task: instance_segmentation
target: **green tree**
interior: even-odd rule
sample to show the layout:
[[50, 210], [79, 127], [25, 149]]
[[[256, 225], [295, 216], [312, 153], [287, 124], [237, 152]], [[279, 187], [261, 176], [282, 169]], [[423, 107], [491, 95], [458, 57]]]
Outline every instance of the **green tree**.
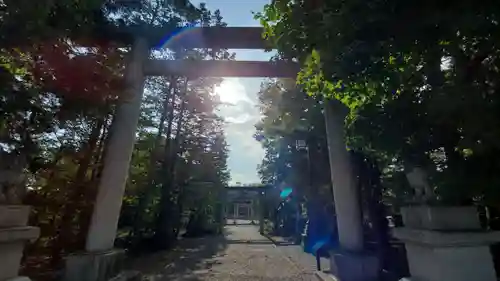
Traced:
[[[326, 146], [326, 135], [321, 107], [321, 103], [315, 98], [308, 96], [297, 87], [293, 81], [287, 80], [269, 80], [261, 85], [259, 96], [260, 105], [263, 116], [261, 123], [257, 124], [257, 131], [256, 136], [261, 142], [266, 151], [265, 157], [259, 171], [262, 181], [269, 184], [285, 182], [298, 187], [302, 196], [314, 196], [310, 189], [311, 185], [315, 188], [329, 183], [329, 169]], [[297, 147], [297, 140], [304, 140], [306, 146], [302, 149]], [[309, 160], [308, 157], [315, 157]]]
[[[321, 102], [316, 97], [308, 96], [291, 80], [273, 79], [262, 83], [259, 95], [260, 107], [263, 118], [257, 126], [256, 138], [261, 142], [265, 151], [265, 156], [258, 170], [260, 176], [263, 183], [280, 186], [285, 185], [293, 188], [294, 196], [301, 202], [302, 212], [306, 211], [307, 217], [311, 223], [308, 229], [313, 232], [320, 226], [324, 228], [324, 221], [318, 221], [326, 215], [334, 216], [331, 212], [326, 213], [326, 207], [331, 205], [333, 201], [325, 127], [321, 106]], [[297, 140], [305, 141], [305, 147], [297, 147]], [[277, 202], [268, 202], [271, 208], [278, 208]], [[272, 218], [277, 219], [274, 209], [271, 213]], [[275, 225], [279, 222], [275, 221]]]
[[[41, 238], [27, 249], [25, 257], [25, 271], [32, 276], [34, 267], [38, 273], [58, 267], [63, 255], [83, 249], [106, 145], [116, 105], [123, 90], [122, 72], [124, 68], [123, 58], [129, 50], [131, 38], [138, 32], [152, 32], [151, 27], [162, 28], [164, 33], [201, 17], [199, 8], [180, 6], [176, 2], [166, 5], [161, 1], [147, 1], [134, 5], [113, 6], [111, 1], [68, 1], [43, 1], [32, 4], [25, 1], [5, 1], [2, 6], [0, 55], [1, 65], [0, 79], [2, 90], [0, 101], [0, 144], [7, 153], [17, 153], [27, 158], [28, 182], [28, 193], [24, 202], [33, 206], [31, 224], [41, 226]], [[134, 150], [134, 158], [143, 157], [142, 172], [136, 169], [141, 166], [134, 160], [130, 185], [143, 185], [144, 168], [150, 162], [148, 150], [152, 147], [154, 136], [141, 128], [138, 147]], [[126, 206], [132, 201], [138, 201], [133, 192], [127, 189]], [[168, 99], [169, 105], [178, 115], [180, 103]], [[176, 121], [169, 121], [173, 126], [171, 138], [176, 131]], [[158, 122], [152, 114], [149, 122]]]
[[498, 131], [496, 75], [495, 63], [498, 56], [497, 19], [500, 11], [493, 2], [466, 2], [451, 4], [440, 1], [412, 1], [408, 2], [388, 1], [296, 1], [278, 0], [265, 7], [264, 12], [257, 15], [265, 27], [267, 35], [274, 40], [282, 56], [288, 59], [296, 59], [304, 66], [297, 79], [310, 94], [339, 99], [351, 109], [347, 124], [349, 145], [375, 157], [384, 171], [383, 177], [390, 195], [403, 199], [407, 191], [398, 194], [396, 186], [405, 186], [404, 171], [420, 165], [427, 171], [439, 201], [451, 203], [468, 203], [473, 200], [498, 204], [496, 171], [499, 166], [495, 156], [498, 151]]
[[[154, 77], [147, 80], [139, 131], [141, 147], [133, 156], [131, 176], [127, 189], [127, 194], [120, 225], [123, 230], [130, 228], [129, 235], [133, 243], [137, 245], [154, 236], [158, 248], [167, 248], [177, 236], [183, 211], [183, 187], [194, 181], [208, 181], [213, 183], [219, 188], [226, 184], [229, 176], [225, 163], [227, 156], [226, 145], [223, 139], [222, 122], [214, 113], [218, 102], [212, 94], [215, 86], [223, 80], [218, 78]], [[178, 49], [174, 50], [157, 50], [152, 57], [163, 59], [185, 59], [192, 60], [215, 59], [234, 59], [233, 55], [224, 50], [201, 49], [197, 50]], [[219, 11], [211, 12], [200, 4], [198, 21], [201, 26], [225, 26]], [[149, 10], [158, 15], [171, 11], [152, 2]], [[158, 21], [149, 16], [148, 19], [154, 24]], [[180, 20], [177, 24], [184, 24]]]

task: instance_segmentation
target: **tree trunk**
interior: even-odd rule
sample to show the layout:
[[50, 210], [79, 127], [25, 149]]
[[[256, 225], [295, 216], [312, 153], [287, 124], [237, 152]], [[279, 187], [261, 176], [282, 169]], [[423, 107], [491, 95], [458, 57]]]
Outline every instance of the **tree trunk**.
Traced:
[[[24, 204], [32, 206], [33, 209], [37, 209], [40, 205], [42, 208], [30, 216], [28, 225], [38, 225], [42, 216], [42, 214], [47, 215], [51, 212], [46, 211], [45, 204], [47, 204], [46, 200], [45, 200], [48, 196], [48, 186], [50, 186], [56, 174], [58, 162], [63, 158], [64, 154], [64, 147], [65, 146], [61, 145], [56, 153], [55, 152], [54, 158], [49, 166], [51, 170], [47, 178], [47, 184], [39, 194], [38, 197], [35, 193], [35, 198], [39, 198], [40, 200], [31, 201], [29, 196], [26, 197], [27, 201], [24, 202]], [[33, 243], [28, 244], [24, 249], [24, 253], [22, 259], [22, 264], [30, 252], [34, 249], [39, 248], [42, 243], [42, 239], [38, 239]], [[51, 198], [57, 203], [58, 200]], [[41, 227], [41, 233], [43, 234], [44, 232]], [[54, 214], [53, 217], [57, 217], [57, 214]]]
[[91, 182], [95, 182], [99, 177], [103, 167], [102, 161], [106, 153], [106, 145], [108, 142], [111, 130], [110, 131], [114, 112], [109, 112], [106, 116], [101, 135], [101, 137], [98, 143], [97, 149], [91, 176]]
[[97, 143], [102, 125], [99, 119], [94, 126], [88, 139], [88, 142], [83, 144], [82, 147], [83, 156], [80, 161], [73, 183], [70, 187], [68, 193], [68, 197], [66, 205], [63, 208], [63, 215], [60, 224], [59, 231], [59, 235], [57, 236], [53, 251], [52, 260], [52, 265], [57, 266], [61, 260], [61, 255], [63, 251], [76, 250], [72, 242], [74, 242], [73, 231], [73, 221], [76, 212], [80, 206], [81, 200], [85, 190], [86, 177]]
[[[179, 145], [181, 136], [181, 130], [185, 113], [186, 101], [184, 100], [181, 105], [179, 116], [176, 126], [177, 126], [176, 134], [172, 148], [171, 152], [170, 163], [170, 169], [168, 175], [170, 175], [166, 184], [171, 188], [175, 186], [176, 174], [175, 176], [176, 165], [178, 160], [178, 156], [180, 149]], [[180, 225], [181, 210], [179, 210], [180, 200], [180, 188], [176, 188], [173, 190], [176, 196], [175, 197], [175, 202], [172, 202], [173, 207], [172, 209], [175, 216], [172, 217], [173, 223], [172, 227], [173, 229], [173, 238], [175, 239], [178, 234], [178, 229]]]
[[99, 135], [94, 139], [91, 140], [96, 142], [91, 144], [94, 146], [89, 154], [91, 155], [90, 159], [95, 161], [90, 161], [87, 165], [88, 167], [92, 162], [91, 179], [87, 181], [84, 176], [82, 183], [91, 183], [86, 188], [82, 188], [83, 196], [82, 204], [78, 221], [79, 231], [77, 235], [77, 249], [79, 250], [84, 248], [85, 246], [87, 234], [90, 224], [93, 208], [97, 193], [97, 182], [93, 180], [95, 167], [97, 165], [97, 161], [99, 161], [102, 155], [103, 151], [101, 148], [103, 145], [102, 140], [105, 140], [105, 130], [107, 118], [103, 117], [98, 120], [97, 124], [92, 133], [93, 134], [97, 133]]
[[[167, 130], [167, 136], [164, 153], [164, 159], [161, 171], [162, 170], [167, 172], [164, 178], [161, 191], [160, 208], [156, 223], [155, 241], [160, 248], [164, 249], [168, 248], [173, 239], [173, 223], [171, 217], [172, 209], [173, 211], [171, 196], [172, 198], [171, 182], [173, 170], [172, 155], [171, 134], [175, 111], [174, 108], [176, 95], [175, 92], [172, 98], [172, 105]], [[185, 95], [187, 92], [187, 82], [186, 80], [184, 90]]]
[[[133, 228], [128, 237], [136, 241], [136, 242], [142, 238], [142, 231], [144, 219], [144, 214], [148, 204], [151, 200], [151, 198], [155, 185], [155, 180], [157, 173], [157, 164], [158, 160], [157, 155], [159, 153], [159, 149], [162, 137], [165, 127], [165, 122], [167, 117], [170, 99], [175, 95], [176, 82], [176, 78], [173, 78], [170, 83], [167, 93], [164, 100], [157, 133], [154, 144], [151, 150], [150, 160], [149, 164], [147, 177], [145, 185], [139, 197], [138, 207], [133, 220], [134, 222]], [[175, 100], [171, 101], [175, 103]], [[168, 140], [168, 133], [167, 138]]]

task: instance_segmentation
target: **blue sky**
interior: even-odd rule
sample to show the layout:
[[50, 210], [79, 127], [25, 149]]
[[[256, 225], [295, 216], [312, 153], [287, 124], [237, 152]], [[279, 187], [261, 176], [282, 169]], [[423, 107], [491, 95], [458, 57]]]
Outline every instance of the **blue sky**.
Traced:
[[[255, 183], [260, 182], [256, 169], [258, 164], [260, 164], [264, 155], [264, 151], [259, 143], [252, 138], [255, 131], [254, 125], [260, 118], [257, 95], [263, 78], [226, 78], [223, 83], [216, 91], [220, 93], [222, 101], [232, 104], [219, 108], [219, 114], [225, 118], [227, 122], [225, 130], [227, 139], [230, 149], [228, 164], [231, 171], [232, 183], [238, 182], [245, 183]], [[252, 11], [257, 12], [261, 11], [264, 5], [269, 3], [271, 0], [190, 0], [193, 4], [197, 5], [201, 2], [206, 3], [208, 9], [213, 10], [219, 9], [226, 23], [230, 26], [259, 26], [259, 22], [253, 19]], [[272, 54], [259, 50], [230, 50], [236, 52], [236, 60], [255, 60], [259, 61], [268, 60]]]

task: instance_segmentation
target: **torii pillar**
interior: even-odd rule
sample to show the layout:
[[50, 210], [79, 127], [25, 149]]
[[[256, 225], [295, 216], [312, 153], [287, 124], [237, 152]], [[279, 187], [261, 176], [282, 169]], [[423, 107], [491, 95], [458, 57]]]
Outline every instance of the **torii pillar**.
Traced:
[[120, 269], [120, 264], [124, 256], [122, 251], [113, 249], [124, 191], [128, 175], [130, 162], [135, 141], [136, 130], [139, 118], [145, 78], [144, 73], [144, 65], [149, 53], [148, 41], [143, 38], [137, 38], [134, 42], [125, 75], [125, 85], [126, 89], [118, 108], [111, 129], [109, 141], [107, 145], [104, 161], [104, 165], [100, 180], [92, 217], [86, 243], [86, 253], [73, 255], [66, 258], [66, 266], [63, 281], [94, 281], [107, 280], [117, 274]]
[[330, 163], [331, 175], [340, 247], [340, 251], [336, 251], [330, 254], [331, 269], [332, 273], [336, 275], [343, 281], [363, 281], [378, 280], [379, 264], [375, 256], [364, 252], [362, 220], [358, 190], [352, 168], [349, 154], [346, 148], [344, 129], [345, 118], [348, 113], [348, 109], [337, 100], [324, 100], [324, 112]]

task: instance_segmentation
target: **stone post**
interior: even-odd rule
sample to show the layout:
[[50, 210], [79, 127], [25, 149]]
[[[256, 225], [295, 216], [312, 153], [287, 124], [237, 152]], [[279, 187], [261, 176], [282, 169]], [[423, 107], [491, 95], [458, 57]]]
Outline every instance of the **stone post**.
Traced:
[[226, 208], [226, 193], [225, 189], [221, 189], [223, 190], [219, 190], [218, 196], [219, 200], [218, 207], [219, 205], [218, 218], [219, 219], [218, 226], [218, 234], [223, 233], [223, 230], [226, 223], [225, 219], [226, 217], [226, 212], [225, 214]]
[[361, 211], [358, 190], [351, 166], [351, 160], [345, 144], [344, 125], [348, 110], [343, 104], [336, 100], [324, 100], [324, 112], [327, 138], [329, 153], [329, 158], [338, 231], [341, 249], [331, 254], [331, 265], [333, 273], [339, 276], [342, 281], [357, 281], [376, 280], [378, 276], [378, 265], [377, 260], [374, 255], [369, 255], [363, 252], [363, 233]]
[[464, 281], [474, 280], [489, 281], [497, 280], [492, 257], [490, 252], [489, 245], [500, 242], [500, 231], [482, 231], [476, 207], [459, 207], [429, 206], [423, 205], [402, 208], [401, 212], [405, 226], [394, 230], [394, 236], [405, 243], [411, 277], [411, 280], [426, 281], [441, 281], [445, 280]]
[[258, 195], [259, 205], [259, 230], [260, 234], [264, 234], [265, 213], [265, 192], [259, 191], [259, 197]]
[[254, 207], [255, 203], [253, 199], [252, 199], [250, 204], [249, 207], [249, 214], [250, 220], [254, 220]]
[[333, 191], [339, 236], [339, 241], [341, 245], [345, 250], [354, 251], [361, 251], [363, 248], [363, 235], [358, 190], [355, 183], [350, 161], [350, 157], [345, 145], [344, 126], [344, 121], [347, 114], [347, 109], [339, 101], [325, 101], [325, 107], [324, 111], [330, 163], [332, 186], [333, 184]]
[[66, 260], [66, 268], [64, 280], [79, 281], [98, 281], [105, 280], [117, 273], [122, 254], [113, 249], [124, 190], [128, 175], [130, 161], [135, 141], [135, 135], [139, 117], [145, 77], [143, 69], [145, 60], [148, 58], [149, 52], [148, 42], [143, 38], [136, 38], [131, 53], [131, 57], [125, 75], [126, 90], [118, 107], [112, 126], [111, 133], [104, 160], [104, 167], [101, 176], [86, 244], [87, 253], [69, 256]]

